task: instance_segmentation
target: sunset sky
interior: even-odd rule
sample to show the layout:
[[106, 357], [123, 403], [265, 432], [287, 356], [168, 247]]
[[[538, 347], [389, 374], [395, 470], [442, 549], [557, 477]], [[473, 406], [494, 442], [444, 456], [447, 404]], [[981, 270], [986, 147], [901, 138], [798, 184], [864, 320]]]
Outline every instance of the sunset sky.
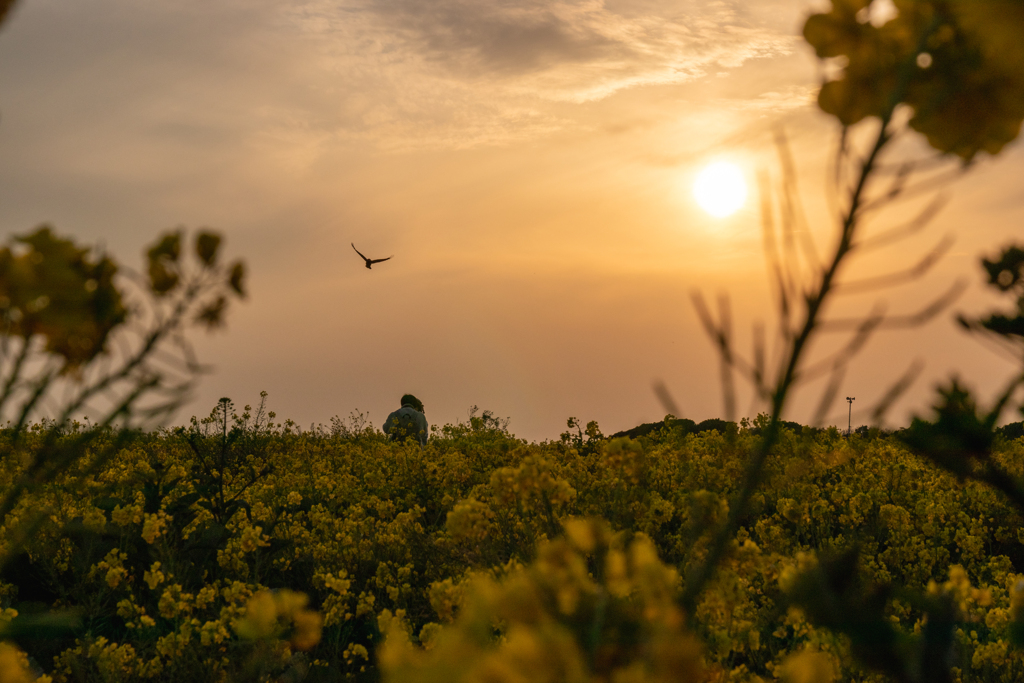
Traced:
[[[812, 234], [825, 252], [835, 231], [824, 178], [838, 130], [813, 104], [822, 73], [799, 31], [814, 5], [802, 0], [429, 0], [180, 0], [24, 0], [0, 32], [0, 219], [6, 236], [46, 223], [138, 266], [144, 246], [166, 228], [211, 226], [226, 235], [226, 254], [243, 258], [250, 269], [249, 298], [231, 310], [225, 330], [195, 335], [200, 356], [215, 367], [180, 418], [207, 413], [220, 396], [254, 404], [265, 389], [272, 409], [304, 426], [362, 409], [378, 427], [405, 391], [421, 397], [430, 423], [456, 422], [474, 405], [511, 419], [510, 430], [527, 440], [557, 438], [569, 416], [598, 421], [606, 434], [665, 416], [651, 382], [664, 381], [684, 416], [696, 420], [723, 415], [717, 358], [694, 312], [689, 293], [730, 293], [740, 342], [748, 349], [752, 322], [772, 319], [763, 255], [756, 173], [778, 174], [771, 133], [781, 127], [792, 145]], [[956, 246], [925, 278], [902, 289], [840, 301], [837, 311], [867, 311], [880, 296], [894, 313], [909, 312], [960, 276], [971, 286], [950, 312], [915, 331], [883, 333], [861, 354], [840, 391], [865, 409], [917, 358], [927, 369], [890, 415], [890, 425], [904, 424], [928, 405], [936, 381], [956, 371], [989, 397], [1013, 366], [958, 330], [953, 311], [981, 311], [994, 301], [982, 288], [978, 258], [1022, 235], [1024, 155], [1017, 143], [952, 185], [952, 200], [927, 231], [892, 249], [855, 262], [848, 277], [893, 271], [950, 233]], [[697, 172], [717, 159], [736, 163], [750, 187], [746, 205], [730, 217], [716, 219], [698, 206], [691, 191]], [[800, 392], [787, 418], [808, 421], [816, 392]], [[373, 258], [394, 257], [368, 271], [349, 243]], [[888, 226], [912, 205], [873, 218], [872, 227]], [[831, 411], [829, 421], [846, 427], [846, 401]], [[739, 403], [739, 415], [753, 415], [748, 392]], [[903, 153], [921, 156], [925, 148], [910, 143]]]

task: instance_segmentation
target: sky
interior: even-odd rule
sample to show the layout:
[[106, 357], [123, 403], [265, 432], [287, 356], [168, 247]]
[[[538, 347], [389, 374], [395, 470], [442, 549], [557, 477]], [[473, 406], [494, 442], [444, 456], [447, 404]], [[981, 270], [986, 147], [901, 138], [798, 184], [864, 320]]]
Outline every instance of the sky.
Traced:
[[[800, 36], [803, 22], [816, 5], [800, 0], [432, 0], [211, 0], [162, 3], [131, 0], [23, 0], [0, 32], [0, 224], [7, 237], [44, 223], [139, 266], [145, 246], [166, 228], [210, 226], [224, 234], [226, 255], [244, 259], [250, 272], [248, 299], [232, 307], [224, 330], [193, 335], [200, 358], [214, 368], [176, 419], [207, 414], [222, 395], [242, 406], [269, 392], [268, 407], [304, 427], [361, 410], [378, 427], [407, 391], [419, 396], [433, 425], [465, 421], [472, 405], [510, 419], [510, 431], [529, 440], [557, 439], [569, 417], [597, 421], [606, 434], [664, 418], [666, 410], [651, 385], [663, 381], [683, 416], [696, 420], [724, 416], [717, 356], [694, 311], [690, 295], [729, 296], [738, 343], [748, 349], [754, 323], [773, 324], [772, 299], [765, 273], [757, 176], [781, 177], [772, 132], [782, 130], [792, 151], [809, 233], [826, 252], [836, 231], [826, 178], [838, 130], [814, 105], [823, 70]], [[992, 396], [1014, 366], [956, 327], [954, 312], [980, 313], [997, 303], [983, 288], [978, 260], [1020, 235], [1024, 157], [1017, 143], [949, 186], [951, 201], [925, 231], [892, 249], [865, 254], [843, 273], [851, 279], [899, 270], [948, 234], [956, 244], [926, 276], [902, 288], [838, 300], [831, 311], [840, 316], [866, 311], [881, 299], [894, 314], [912, 311], [960, 277], [970, 286], [952, 308], [921, 328], [878, 334], [854, 362], [839, 395], [855, 397], [853, 423], [917, 359], [926, 369], [887, 417], [893, 427], [927, 411], [937, 382], [956, 372], [985, 397]], [[751, 188], [746, 205], [728, 218], [714, 218], [698, 206], [691, 191], [697, 172], [718, 159], [737, 164]], [[812, 420], [817, 394], [812, 384], [794, 396], [787, 418]], [[915, 209], [911, 202], [872, 217], [867, 230], [882, 230]], [[759, 411], [742, 384], [737, 417]], [[845, 428], [848, 405], [841, 400], [825, 418]], [[349, 243], [370, 257], [394, 257], [368, 271]], [[920, 142], [909, 138], [897, 154], [927, 155]], [[811, 349], [820, 356], [839, 341], [830, 336]]]

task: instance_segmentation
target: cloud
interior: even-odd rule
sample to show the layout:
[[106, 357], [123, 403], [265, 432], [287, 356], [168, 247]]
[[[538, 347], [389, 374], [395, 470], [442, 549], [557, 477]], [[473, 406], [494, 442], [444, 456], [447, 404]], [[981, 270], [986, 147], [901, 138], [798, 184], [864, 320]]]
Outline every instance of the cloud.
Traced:
[[595, 20], [593, 8], [567, 3], [521, 2], [517, 4], [501, 4], [460, 0], [440, 0], [426, 5], [415, 0], [381, 0], [367, 8], [380, 18], [382, 25], [401, 30], [409, 37], [409, 42], [432, 59], [456, 69], [463, 67], [483, 73], [512, 75], [543, 71], [553, 63], [587, 63], [615, 58], [626, 46]]
[[756, 97], [743, 99], [720, 99], [715, 102], [723, 107], [738, 110], [758, 112], [761, 116], [770, 115], [813, 106], [816, 101], [818, 89], [817, 85], [804, 86], [800, 85], [791, 85], [781, 89], [762, 93]]
[[270, 0], [185, 0], [176, 4], [133, 3], [128, 0], [83, 0], [70, 9], [58, 0], [37, 0], [16, 16], [1, 46], [7, 68], [0, 75], [9, 98], [23, 108], [33, 103], [54, 133], [38, 161], [43, 167], [75, 146], [81, 163], [92, 169], [115, 153], [133, 161], [133, 176], [150, 162], [165, 166], [163, 151], [169, 149], [183, 167], [188, 150], [207, 159], [215, 150], [244, 156], [248, 144], [287, 168], [308, 168], [356, 142], [387, 150], [446, 149], [513, 144], [543, 138], [559, 131], [595, 129], [586, 105], [647, 86], [678, 84], [736, 68], [752, 59], [782, 55], [794, 49], [793, 28], [773, 25], [774, 17], [793, 13], [764, 10], [765, 2], [670, 0], [309, 0], [281, 3]]
[[672, 3], [664, 2], [609, 3], [602, 0], [431, 0], [310, 0], [286, 9], [287, 20], [302, 39], [316, 45], [318, 67], [334, 72], [345, 88], [340, 113], [346, 134], [372, 138], [386, 146], [465, 146], [506, 142], [549, 132], [571, 124], [572, 114], [558, 105], [592, 102], [635, 87], [681, 83], [739, 66], [752, 59], [789, 54], [796, 43], [792, 33], [769, 27], [747, 14], [741, 2]]

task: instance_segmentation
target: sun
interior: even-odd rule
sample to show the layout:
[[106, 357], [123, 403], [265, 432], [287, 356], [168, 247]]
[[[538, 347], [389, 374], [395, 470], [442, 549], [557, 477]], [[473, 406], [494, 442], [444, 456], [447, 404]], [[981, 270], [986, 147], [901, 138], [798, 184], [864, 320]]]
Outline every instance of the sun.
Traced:
[[722, 161], [709, 164], [699, 173], [693, 187], [694, 196], [699, 205], [708, 213], [718, 218], [723, 218], [733, 214], [743, 206], [747, 197], [747, 186], [741, 170], [733, 163]]

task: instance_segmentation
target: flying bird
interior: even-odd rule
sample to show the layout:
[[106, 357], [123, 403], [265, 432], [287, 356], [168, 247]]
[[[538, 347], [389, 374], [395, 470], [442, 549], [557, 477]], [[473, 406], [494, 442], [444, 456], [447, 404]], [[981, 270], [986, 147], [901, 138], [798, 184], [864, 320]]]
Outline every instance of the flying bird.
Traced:
[[372, 264], [378, 263], [389, 260], [391, 257], [380, 259], [372, 259], [368, 258], [362, 254], [359, 250], [355, 248], [354, 243], [351, 243], [352, 247], [360, 257], [364, 259], [366, 268], [371, 270]]

